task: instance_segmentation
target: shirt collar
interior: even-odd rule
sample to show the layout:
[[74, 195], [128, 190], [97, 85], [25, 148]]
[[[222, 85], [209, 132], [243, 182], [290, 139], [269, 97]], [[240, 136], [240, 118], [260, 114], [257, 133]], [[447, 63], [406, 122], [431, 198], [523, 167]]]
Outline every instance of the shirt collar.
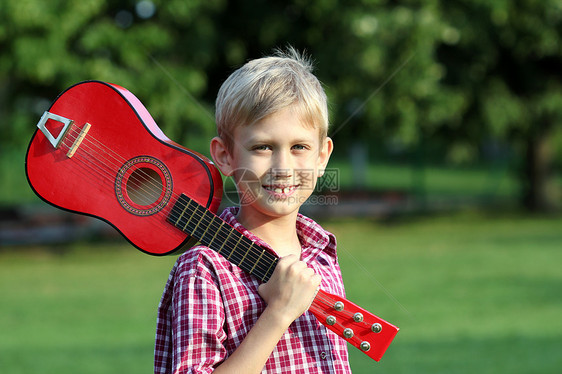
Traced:
[[[336, 259], [336, 239], [333, 234], [325, 230], [317, 223], [313, 220], [299, 213], [297, 217], [296, 227], [298, 236], [302, 247], [302, 260], [306, 262], [314, 259], [319, 254], [323, 252]], [[220, 218], [250, 239], [259, 245], [264, 247], [276, 254], [275, 250], [267, 243], [244, 227], [236, 218], [239, 208], [237, 207], [228, 207], [221, 213]]]

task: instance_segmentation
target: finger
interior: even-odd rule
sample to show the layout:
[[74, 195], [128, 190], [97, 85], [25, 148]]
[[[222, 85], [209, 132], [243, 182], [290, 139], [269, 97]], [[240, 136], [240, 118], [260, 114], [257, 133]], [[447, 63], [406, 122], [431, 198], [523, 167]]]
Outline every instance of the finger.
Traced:
[[299, 260], [297, 256], [293, 255], [289, 255], [279, 259], [276, 267], [278, 267], [281, 269], [285, 269], [290, 267], [294, 264], [299, 262]]

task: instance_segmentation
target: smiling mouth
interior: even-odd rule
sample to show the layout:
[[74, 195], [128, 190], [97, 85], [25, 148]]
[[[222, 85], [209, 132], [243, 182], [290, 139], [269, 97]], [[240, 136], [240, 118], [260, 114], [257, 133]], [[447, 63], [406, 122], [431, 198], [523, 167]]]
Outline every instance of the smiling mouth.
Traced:
[[299, 186], [295, 185], [288, 186], [276, 185], [263, 185], [262, 187], [267, 191], [274, 194], [279, 195], [289, 195], [293, 193], [296, 189]]

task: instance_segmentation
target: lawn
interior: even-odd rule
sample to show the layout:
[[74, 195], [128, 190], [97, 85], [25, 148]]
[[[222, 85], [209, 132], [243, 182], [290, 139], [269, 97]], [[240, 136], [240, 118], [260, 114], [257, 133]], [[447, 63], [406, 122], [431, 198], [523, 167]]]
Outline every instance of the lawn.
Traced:
[[[379, 364], [350, 346], [351, 363], [354, 374], [387, 373], [558, 373], [562, 364], [562, 229], [562, 218], [493, 217], [466, 213], [443, 217], [435, 217], [390, 224], [360, 220], [324, 221], [324, 226], [338, 235], [340, 259], [349, 299], [402, 328]], [[0, 248], [0, 332], [0, 373], [93, 373], [151, 373], [155, 310], [174, 258], [145, 256], [125, 243], [85, 243], [57, 248]]]

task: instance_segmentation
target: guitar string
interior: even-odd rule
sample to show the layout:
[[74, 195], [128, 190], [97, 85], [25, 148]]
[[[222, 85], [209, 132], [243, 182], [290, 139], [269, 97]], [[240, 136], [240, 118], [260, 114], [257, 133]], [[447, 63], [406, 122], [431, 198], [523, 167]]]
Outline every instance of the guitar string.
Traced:
[[[86, 152], [86, 154], [91, 155], [95, 153], [94, 151], [95, 151], [93, 147], [88, 147], [88, 145], [84, 144], [84, 149], [88, 148], [89, 152]], [[104, 157], [105, 162], [102, 164], [105, 165], [110, 163], [108, 158]], [[105, 176], [102, 172], [107, 171], [102, 169], [99, 173], [102, 177], [106, 177]], [[96, 143], [93, 141], [89, 141], [90, 145], [94, 145]], [[77, 157], [81, 155], [82, 152], [76, 154]], [[260, 271], [260, 268], [256, 266], [256, 270]], [[113, 156], [113, 159], [117, 159], [117, 156]], [[169, 228], [168, 223], [166, 223], [166, 227]], [[248, 259], [251, 259], [252, 256], [249, 256]], [[110, 175], [107, 175], [108, 179], [109, 179]], [[99, 160], [96, 158], [94, 158], [94, 160]], [[94, 137], [90, 137], [91, 140]], [[104, 154], [106, 153], [102, 152], [100, 153]], [[134, 176], [130, 178], [134, 179]], [[158, 189], [160, 190], [160, 188], [158, 185]], [[113, 177], [112, 174], [111, 177]], [[101, 147], [96, 147], [99, 148]]]
[[[81, 163], [77, 163], [83, 171], [90, 172], [85, 174], [90, 177], [92, 170], [99, 175], [103, 179], [107, 177], [107, 181], [111, 181], [113, 176], [109, 173], [112, 172], [107, 168], [108, 162], [100, 162], [100, 158], [97, 158], [94, 151], [90, 148], [91, 153], [78, 151], [72, 156], [75, 160], [79, 158], [87, 165]], [[73, 139], [71, 135], [72, 129], [69, 133], [61, 143], [61, 145], [66, 146], [69, 150], [73, 148], [65, 143], [66, 139], [75, 140], [77, 137]], [[80, 146], [80, 150], [84, 151], [83, 150], [88, 147], [86, 146], [87, 142], [84, 140]], [[115, 184], [111, 183], [112, 188], [110, 190], [114, 191], [113, 185]], [[83, 157], [84, 153], [88, 156], [92, 157]], [[88, 166], [93, 166], [94, 169], [89, 168]], [[104, 157], [102, 155], [101, 159], [103, 160]]]
[[[91, 136], [87, 136], [83, 142], [90, 145], [89, 149], [92, 151], [98, 150], [100, 154], [104, 155], [104, 159], [110, 165], [114, 160], [117, 164], [112, 164], [115, 168], [116, 173], [125, 162], [129, 161], [107, 146], [103, 143]], [[144, 192], [148, 195], [157, 195], [160, 197], [162, 194], [162, 187], [152, 181], [155, 179], [141, 168], [137, 168], [134, 172], [137, 171], [140, 176], [144, 177], [144, 181], [149, 183], [143, 183], [143, 179], [133, 174], [129, 177], [129, 180], [134, 181], [139, 187], [140, 192]], [[109, 180], [113, 183], [115, 179], [114, 174], [108, 175]], [[175, 194], [172, 189], [172, 193], [176, 199], [179, 195]], [[109, 156], [111, 158], [105, 157], [105, 156]], [[143, 205], [139, 204], [137, 205], [141, 206]], [[152, 189], [147, 189], [148, 187]]]
[[[89, 150], [95, 151], [94, 146], [106, 161], [114, 161], [118, 163], [112, 165], [118, 170], [127, 160], [112, 149], [107, 146], [102, 142], [99, 141], [94, 137], [86, 135], [82, 143], [79, 148], [85, 143], [90, 145]], [[148, 194], [146, 195], [154, 194], [161, 195], [162, 188], [154, 183], [149, 183], [148, 186], [154, 188], [151, 190], [147, 190], [146, 187], [147, 183], [142, 183], [142, 179], [134, 177], [133, 180], [138, 183], [142, 190]], [[148, 181], [152, 181], [153, 178], [141, 168], [138, 168], [138, 173], [142, 175]], [[114, 180], [113, 175], [109, 175], [110, 179]], [[76, 138], [72, 139], [75, 140], [80, 134], [78, 133]], [[109, 158], [105, 157], [109, 155]]]
[[[83, 153], [89, 156], [95, 156], [96, 146], [98, 151], [102, 155], [109, 155], [110, 159], [104, 156], [101, 161], [106, 160], [111, 164], [111, 158], [115, 161], [124, 163], [127, 160], [101, 142], [99, 142], [94, 136], [86, 136], [78, 148], [84, 150], [82, 147], [89, 149], [92, 153], [84, 152], [76, 152], [74, 156], [79, 156]], [[140, 174], [144, 174], [148, 183], [142, 183], [139, 177], [137, 181], [142, 191], [149, 193], [153, 193], [158, 192], [158, 195], [161, 195], [162, 188], [154, 183], [152, 183], [153, 178], [141, 169], [138, 169]], [[72, 146], [68, 146], [65, 142], [67, 138], [74, 141], [79, 135], [80, 128], [73, 128], [61, 144], [63, 144], [71, 150]], [[107, 163], [102, 162], [101, 164], [97, 164], [98, 168], [98, 172], [102, 177], [106, 177], [110, 180], [114, 179], [112, 174], [108, 174], [110, 172], [107, 168], [99, 167], [104, 165], [107, 166]], [[328, 307], [333, 304], [330, 299], [326, 298], [322, 293], [314, 299]], [[262, 275], [258, 277], [263, 279], [268, 269], [257, 267], [262, 265], [258, 262], [255, 271], [261, 270]], [[258, 257], [254, 257], [254, 253], [249, 253], [248, 259], [256, 261], [260, 258]], [[217, 235], [219, 239], [226, 240], [228, 236], [222, 236], [220, 230]], [[100, 160], [95, 157], [89, 159], [94, 161], [92, 164], [96, 165], [95, 161], [100, 161]], [[176, 198], [180, 196], [172, 191], [172, 195]], [[146, 190], [145, 185], [153, 188], [153, 190]], [[136, 179], [135, 175], [131, 175], [129, 179]], [[201, 220], [205, 217], [203, 212], [200, 218]], [[228, 248], [232, 251], [236, 250], [236, 248]], [[212, 221], [211, 219], [208, 223], [209, 225]], [[230, 229], [238, 231], [231, 227], [230, 227]], [[189, 199], [197, 204], [194, 200]], [[120, 165], [112, 165], [117, 167]], [[172, 212], [170, 207], [170, 209], [170, 215]], [[163, 212], [163, 209], [159, 212], [158, 213]], [[352, 316], [350, 312], [348, 316]], [[75, 132], [76, 137], [73, 137]], [[87, 143], [90, 146], [86, 146]]]
[[[79, 166], [84, 168], [87, 172], [95, 171], [101, 179], [109, 182], [111, 192], [115, 194], [115, 178], [119, 168], [128, 160], [120, 156], [115, 152], [89, 134], [82, 142], [72, 158], [81, 158], [86, 164], [78, 163]], [[70, 136], [67, 136], [61, 144], [71, 149], [72, 147], [65, 143], [66, 139], [74, 140], [78, 137], [80, 129], [76, 129], [76, 131], [69, 131]], [[150, 220], [151, 223], [157, 222], [162, 227], [169, 227], [159, 220]], [[131, 175], [128, 180], [138, 182], [140, 181], [134, 175]], [[141, 182], [141, 190], [147, 191]], [[158, 212], [154, 214], [163, 214], [166, 212]], [[86, 166], [93, 166], [93, 169]], [[149, 174], [144, 174], [149, 178]], [[77, 136], [73, 137], [75, 132]], [[117, 158], [121, 157], [121, 161]]]

